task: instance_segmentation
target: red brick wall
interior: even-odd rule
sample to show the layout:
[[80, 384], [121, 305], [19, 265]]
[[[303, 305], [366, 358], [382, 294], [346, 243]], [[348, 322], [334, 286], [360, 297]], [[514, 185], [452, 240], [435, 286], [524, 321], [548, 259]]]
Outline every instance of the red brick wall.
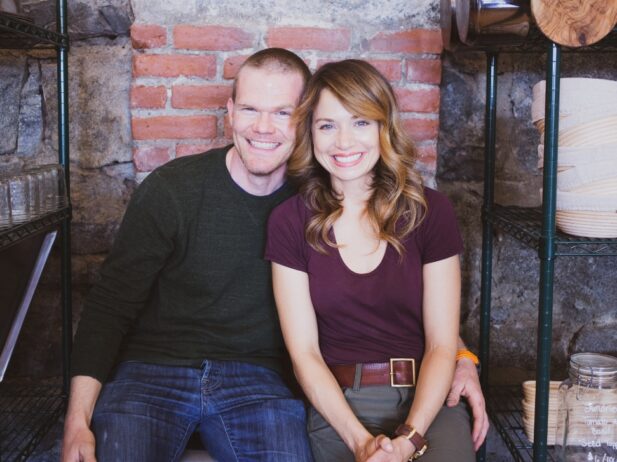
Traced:
[[270, 46], [284, 47], [296, 52], [306, 60], [312, 71], [325, 62], [348, 58], [366, 59], [378, 68], [391, 82], [395, 89], [406, 128], [419, 147], [423, 171], [435, 172], [441, 71], [440, 55], [442, 48], [440, 30], [423, 29], [384, 31], [365, 37], [351, 37], [362, 32], [343, 28], [289, 27], [272, 27], [265, 32], [253, 32], [235, 27], [181, 24], [173, 26], [134, 24], [131, 29], [133, 52], [133, 78], [130, 102], [132, 118], [133, 158], [138, 171], [147, 172], [174, 158], [230, 143], [230, 135], [226, 120], [225, 104], [231, 93], [232, 80], [244, 58], [259, 49]]

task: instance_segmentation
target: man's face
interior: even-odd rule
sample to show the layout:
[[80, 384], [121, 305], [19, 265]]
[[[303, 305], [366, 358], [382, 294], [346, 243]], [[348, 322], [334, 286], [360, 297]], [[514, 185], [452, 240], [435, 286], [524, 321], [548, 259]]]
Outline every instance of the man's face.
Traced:
[[298, 72], [285, 72], [245, 67], [238, 76], [235, 101], [229, 100], [227, 106], [235, 147], [244, 166], [251, 175], [267, 176], [285, 168], [295, 138], [295, 127], [291, 123], [291, 115], [298, 103], [304, 84], [302, 77]]

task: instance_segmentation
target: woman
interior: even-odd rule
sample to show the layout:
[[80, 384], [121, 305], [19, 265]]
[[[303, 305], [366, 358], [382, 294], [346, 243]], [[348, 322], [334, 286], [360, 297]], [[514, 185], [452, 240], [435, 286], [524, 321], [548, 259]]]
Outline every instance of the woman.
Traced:
[[459, 255], [462, 243], [451, 205], [443, 195], [422, 186], [422, 179], [414, 167], [417, 152], [401, 128], [394, 95], [386, 79], [368, 63], [354, 59], [324, 65], [312, 77], [294, 116], [298, 126], [295, 145], [289, 164], [289, 176], [298, 182], [300, 193], [279, 206], [270, 217], [266, 258], [272, 261], [274, 290], [284, 337], [294, 365], [295, 373], [312, 405], [309, 418], [309, 432], [316, 461], [404, 461], [423, 455], [423, 461], [475, 461], [468, 414], [463, 407], [449, 408], [443, 407], [454, 373], [459, 321], [460, 283]]

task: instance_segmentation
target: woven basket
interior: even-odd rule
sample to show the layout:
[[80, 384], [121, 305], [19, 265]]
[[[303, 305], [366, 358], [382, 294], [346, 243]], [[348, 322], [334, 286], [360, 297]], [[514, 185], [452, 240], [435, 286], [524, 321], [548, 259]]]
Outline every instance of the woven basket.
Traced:
[[557, 177], [558, 187], [559, 191], [577, 192], [581, 193], [585, 191], [589, 194], [608, 194], [602, 191], [612, 191], [617, 193], [617, 160], [613, 161], [601, 162], [580, 165], [561, 171]]
[[[617, 106], [612, 104], [607, 106], [598, 107], [581, 111], [570, 115], [565, 115], [560, 113], [558, 127], [560, 132], [575, 128], [580, 125], [592, 122], [600, 121], [603, 119], [617, 117]], [[542, 133], [545, 131], [545, 119], [543, 116], [541, 119], [535, 120], [533, 122], [537, 129]]]
[[[587, 146], [598, 146], [610, 144], [617, 144], [617, 116], [611, 116], [588, 122], [579, 124], [577, 126], [562, 130], [563, 129], [559, 129], [558, 140], [558, 146], [582, 147]], [[544, 131], [542, 127], [540, 134], [543, 140], [544, 135]]]
[[558, 191], [556, 208], [560, 211], [586, 211], [611, 212], [617, 216], [617, 194], [598, 195], [575, 193], [563, 191]]
[[[528, 418], [524, 416], [522, 420], [523, 420], [523, 424], [525, 433], [530, 442], [533, 443], [534, 441], [534, 426], [535, 420], [533, 416]], [[556, 439], [557, 428], [556, 424], [550, 425], [549, 423], [547, 426], [547, 445], [555, 445]]]
[[[567, 146], [558, 146], [558, 167], [569, 167], [582, 165], [596, 162], [617, 161], [617, 144], [609, 144], [605, 145], [573, 147]], [[544, 144], [538, 145], [538, 168], [543, 168], [544, 152]]]
[[[589, 111], [593, 111], [598, 107], [600, 111], [604, 108], [617, 106], [617, 82], [612, 80], [584, 78], [560, 78], [560, 95], [559, 108], [560, 116], [568, 116]], [[546, 81], [543, 80], [534, 85], [532, 92], [533, 96], [531, 110], [533, 123], [544, 118], [546, 86]]]
[[617, 238], [617, 213], [605, 212], [581, 211], [563, 211], [557, 210], [556, 215], [556, 227], [565, 233], [576, 236], [598, 238]]

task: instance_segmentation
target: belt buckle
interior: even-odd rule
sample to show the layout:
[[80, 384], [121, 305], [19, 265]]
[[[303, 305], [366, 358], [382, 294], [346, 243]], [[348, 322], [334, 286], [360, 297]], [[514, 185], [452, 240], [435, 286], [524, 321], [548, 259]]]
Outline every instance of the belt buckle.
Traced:
[[[415, 358], [390, 358], [390, 383], [391, 387], [414, 387], [416, 382], [416, 377]], [[395, 380], [394, 363], [401, 361], [412, 362], [412, 384], [397, 384], [393, 381]]]

